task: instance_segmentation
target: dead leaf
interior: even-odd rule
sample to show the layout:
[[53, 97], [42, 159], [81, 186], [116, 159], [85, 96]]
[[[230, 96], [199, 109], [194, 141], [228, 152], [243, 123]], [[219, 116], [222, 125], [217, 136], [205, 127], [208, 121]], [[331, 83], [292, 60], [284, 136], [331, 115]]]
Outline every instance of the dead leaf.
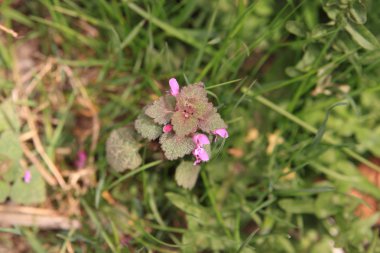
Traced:
[[240, 158], [244, 156], [244, 150], [240, 148], [230, 148], [229, 150], [228, 148], [228, 153], [232, 156], [236, 158]]
[[254, 128], [253, 128], [249, 129], [249, 130], [245, 138], [245, 142], [252, 142], [256, 140], [259, 136], [259, 132], [258, 129]]

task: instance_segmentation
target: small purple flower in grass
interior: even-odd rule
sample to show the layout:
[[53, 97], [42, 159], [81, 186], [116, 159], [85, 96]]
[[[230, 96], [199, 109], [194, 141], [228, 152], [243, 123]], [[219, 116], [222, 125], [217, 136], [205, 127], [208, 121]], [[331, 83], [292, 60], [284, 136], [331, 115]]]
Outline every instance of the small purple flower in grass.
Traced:
[[205, 134], [195, 134], [192, 139], [193, 139], [193, 141], [197, 146], [198, 147], [203, 147], [203, 145], [211, 144], [210, 143], [210, 142], [208, 138]]
[[195, 134], [192, 139], [195, 144], [196, 144], [196, 148], [192, 152], [196, 159], [194, 163], [194, 165], [197, 165], [201, 163], [209, 160], [209, 157], [206, 151], [203, 147], [205, 145], [211, 144], [208, 138], [205, 134]]
[[87, 155], [85, 151], [81, 150], [82, 151], [78, 151], [76, 157], [75, 165], [77, 168], [81, 168], [85, 167], [87, 159]]
[[173, 127], [171, 124], [168, 124], [163, 127], [163, 131], [164, 133], [168, 133], [172, 131]]
[[179, 94], [179, 89], [180, 91], [179, 85], [176, 79], [175, 78], [171, 78], [169, 81], [171, 95], [176, 96]]
[[201, 163], [202, 162], [204, 162], [209, 161], [209, 157], [205, 149], [201, 147], [197, 147], [197, 148], [193, 150], [193, 155], [194, 155], [196, 159], [194, 163], [194, 165], [197, 165]]
[[24, 174], [23, 179], [25, 183], [30, 183], [32, 178], [32, 175], [30, 170], [26, 170]]
[[218, 135], [223, 138], [225, 139], [229, 137], [227, 130], [224, 128], [219, 128], [221, 129], [217, 129], [211, 132], [214, 133], [212, 134]]

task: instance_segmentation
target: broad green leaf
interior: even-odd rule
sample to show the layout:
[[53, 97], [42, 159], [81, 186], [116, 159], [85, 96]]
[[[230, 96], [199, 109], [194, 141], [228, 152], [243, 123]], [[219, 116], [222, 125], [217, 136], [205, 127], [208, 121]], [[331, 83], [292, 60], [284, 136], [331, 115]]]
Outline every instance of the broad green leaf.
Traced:
[[380, 156], [380, 126], [379, 126], [374, 129], [364, 128], [358, 128], [356, 131], [356, 139], [358, 140], [359, 146], [366, 150], [368, 150], [378, 157]]
[[22, 157], [22, 151], [18, 137], [16, 133], [9, 129], [0, 134], [0, 159], [9, 166], [6, 172], [1, 176], [7, 181], [13, 181], [20, 173], [19, 162]]
[[161, 97], [146, 108], [145, 113], [147, 115], [152, 118], [155, 122], [162, 125], [167, 123], [170, 122], [173, 113], [175, 109], [176, 101], [175, 97], [170, 95], [166, 95]]
[[9, 195], [11, 187], [10, 187], [9, 183], [2, 181], [0, 181], [0, 203], [4, 202]]
[[173, 128], [175, 133], [179, 136], [183, 137], [185, 136], [196, 132], [198, 123], [198, 119], [192, 116], [186, 117], [185, 116], [181, 111], [178, 111], [173, 114], [172, 121]]
[[121, 172], [127, 169], [134, 169], [138, 167], [141, 163], [142, 159], [138, 152], [139, 146], [133, 135], [133, 130], [126, 127], [113, 130], [107, 140], [106, 145], [106, 154], [108, 162], [115, 171]]
[[308, 198], [306, 199], [292, 199], [288, 198], [290, 199], [283, 199], [278, 202], [279, 206], [287, 212], [290, 213], [295, 213], [299, 214], [306, 213], [314, 213], [314, 202], [313, 200]]
[[163, 130], [162, 131], [162, 126], [158, 125], [149, 117], [143, 113], [141, 113], [135, 121], [135, 125], [134, 123], [135, 128], [139, 134], [140, 134], [145, 138], [152, 140], [156, 139], [162, 134]]
[[204, 119], [200, 121], [198, 125], [201, 130], [205, 132], [209, 133], [217, 129], [223, 128], [227, 128], [227, 126], [223, 119], [221, 117], [217, 112], [213, 111], [211, 114], [207, 115]]
[[178, 158], [180, 158], [186, 155], [191, 153], [191, 152], [195, 147], [195, 145], [190, 137], [180, 137], [171, 133], [164, 133], [160, 138], [161, 147], [164, 152], [165, 156], [168, 160], [174, 160]]
[[14, 105], [10, 99], [8, 99], [3, 102], [0, 106], [0, 132], [4, 131], [5, 130], [11, 130], [18, 131], [20, 127], [20, 123], [17, 115], [16, 110]]
[[184, 212], [198, 219], [203, 222], [203, 221], [207, 221], [210, 218], [206, 209], [203, 207], [193, 202], [181, 195], [174, 193], [170, 192], [165, 194], [165, 195], [169, 200], [171, 203]]
[[333, 253], [330, 239], [324, 238], [323, 239], [317, 242], [311, 249], [310, 253], [322, 253], [320, 252], [327, 253]]
[[20, 204], [34, 204], [44, 202], [46, 197], [46, 191], [45, 182], [39, 172], [33, 167], [30, 168], [32, 177], [31, 178], [31, 182], [27, 183], [23, 181], [22, 177], [17, 178], [14, 184], [11, 189], [10, 197], [13, 202]]
[[373, 50], [379, 48], [379, 43], [376, 37], [363, 25], [357, 24], [347, 20], [345, 27], [344, 27], [346, 31], [350, 34], [353, 40], [359, 45], [365, 49], [369, 50]]
[[361, 3], [358, 1], [354, 1], [349, 9], [349, 16], [353, 22], [357, 23], [358, 24], [362, 24], [366, 23], [367, 19], [367, 11], [365, 5]]
[[293, 34], [300, 37], [305, 37], [307, 32], [307, 28], [306, 28], [305, 24], [300, 22], [291, 20], [286, 23], [285, 27], [289, 33]]
[[181, 186], [186, 189], [192, 189], [195, 185], [199, 174], [200, 168], [200, 166], [195, 165], [194, 166], [192, 162], [186, 161], [182, 161], [178, 166], [176, 169], [175, 178], [176, 181], [179, 186]]

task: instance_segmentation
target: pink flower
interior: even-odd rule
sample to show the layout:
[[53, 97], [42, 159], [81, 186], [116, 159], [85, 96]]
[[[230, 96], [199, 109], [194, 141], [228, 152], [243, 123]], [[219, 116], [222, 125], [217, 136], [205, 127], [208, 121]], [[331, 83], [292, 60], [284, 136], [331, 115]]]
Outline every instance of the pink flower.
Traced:
[[30, 183], [32, 178], [32, 175], [30, 170], [26, 170], [24, 174], [23, 179], [25, 183]]
[[193, 139], [193, 141], [197, 146], [198, 147], [203, 147], [203, 145], [211, 144], [210, 143], [210, 142], [208, 138], [205, 134], [195, 134], [192, 139]]
[[227, 130], [224, 128], [219, 128], [221, 129], [217, 129], [211, 132], [214, 133], [212, 134], [218, 135], [223, 138], [225, 139], [229, 137]]
[[193, 155], [194, 155], [196, 159], [194, 163], [194, 165], [200, 164], [202, 162], [209, 161], [209, 157], [205, 149], [201, 147], [197, 147], [197, 148], [193, 150]]
[[81, 168], [85, 167], [87, 159], [87, 155], [85, 151], [81, 150], [83, 151], [78, 151], [77, 154], [76, 158], [75, 165], [77, 168]]
[[180, 91], [179, 85], [176, 79], [175, 78], [171, 78], [169, 81], [171, 95], [176, 96], [179, 94], [179, 89]]
[[170, 124], [168, 124], [163, 127], [163, 132], [166, 133], [171, 132], [173, 128], [174, 127]]

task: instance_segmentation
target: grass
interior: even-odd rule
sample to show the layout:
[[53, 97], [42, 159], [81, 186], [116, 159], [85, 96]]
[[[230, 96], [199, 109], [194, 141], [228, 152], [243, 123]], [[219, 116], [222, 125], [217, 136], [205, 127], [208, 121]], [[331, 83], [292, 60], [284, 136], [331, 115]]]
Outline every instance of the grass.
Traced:
[[[40, 151], [28, 138], [26, 142], [45, 169], [56, 166], [68, 186], [48, 185], [47, 201], [31, 206], [50, 208], [80, 221], [81, 228], [55, 231], [32, 228], [1, 228], [0, 248], [13, 249], [12, 243], [23, 245], [18, 252], [298, 252], [331, 252], [340, 248], [344, 252], [379, 252], [378, 227], [379, 216], [377, 209], [358, 216], [358, 206], [362, 209], [380, 199], [379, 186], [374, 173], [379, 172], [380, 143], [379, 88], [379, 8], [374, 0], [368, 0], [365, 4], [355, 0], [328, 5], [325, 1], [225, 1], [115, 1], [40, 0], [36, 1], [4, 1], [0, 3], [0, 24], [19, 33], [17, 38], [0, 31], [0, 103], [11, 97], [18, 105], [17, 115], [22, 121], [21, 134], [25, 139], [31, 129], [21, 108], [27, 105], [35, 119], [39, 139], [47, 157], [40, 156]], [[144, 163], [137, 169], [124, 173], [111, 171], [105, 157], [105, 141], [112, 130], [132, 123], [143, 107], [166, 91], [170, 77], [176, 77], [181, 85], [203, 81], [211, 98], [227, 123], [230, 136], [220, 148], [218, 156], [203, 166], [195, 188], [190, 191], [176, 186], [174, 172], [178, 162], [165, 161], [152, 143], [141, 142]], [[86, 168], [75, 169], [75, 155], [81, 149], [88, 154]], [[364, 167], [373, 171], [366, 175]], [[362, 195], [353, 195], [353, 188]]]

